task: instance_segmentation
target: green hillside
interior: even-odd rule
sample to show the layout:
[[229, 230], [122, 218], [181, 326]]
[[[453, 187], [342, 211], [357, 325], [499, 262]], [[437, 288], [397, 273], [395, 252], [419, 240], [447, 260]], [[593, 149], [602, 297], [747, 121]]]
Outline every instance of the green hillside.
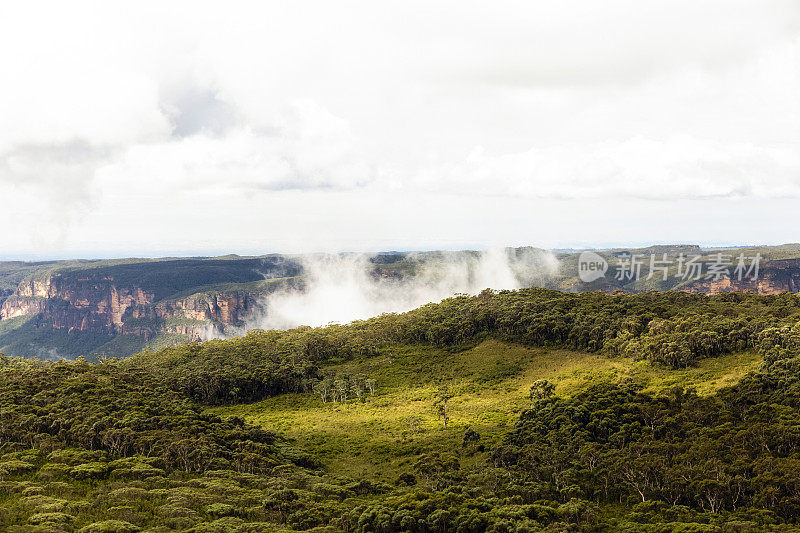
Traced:
[[[609, 358], [598, 354], [547, 348], [534, 348], [488, 339], [473, 348], [454, 353], [424, 346], [394, 347], [384, 355], [360, 362], [351, 362], [323, 367], [323, 372], [353, 376], [379, 376], [380, 389], [366, 401], [336, 405], [307, 394], [285, 394], [254, 403], [218, 408], [214, 411], [223, 416], [240, 416], [248, 422], [279, 431], [319, 458], [332, 471], [391, 483], [403, 473], [413, 473], [413, 459], [419, 450], [451, 450], [460, 448], [465, 431], [471, 429], [481, 434], [483, 446], [497, 445], [524, 409], [532, 407], [528, 392], [535, 381], [545, 379], [554, 385], [556, 396], [569, 397], [599, 383], [622, 383], [630, 381], [641, 384], [646, 391], [659, 392], [676, 386], [692, 388], [704, 395], [712, 394], [722, 387], [734, 385], [746, 372], [756, 369], [762, 358], [752, 353], [743, 352], [700, 361], [698, 365], [679, 370], [670, 370], [628, 357]], [[451, 395], [448, 427], [445, 431], [431, 401], [442, 384], [446, 384]], [[477, 467], [487, 460], [487, 453], [470, 454], [469, 463]]]
[[797, 531], [800, 515], [800, 301], [795, 295], [644, 293], [635, 295], [567, 294], [540, 288], [453, 298], [400, 315], [387, 315], [349, 325], [279, 331], [254, 331], [241, 338], [170, 347], [120, 360], [43, 362], [3, 357], [0, 365], [0, 529], [11, 532], [108, 531], [526, 532], [531, 531]]

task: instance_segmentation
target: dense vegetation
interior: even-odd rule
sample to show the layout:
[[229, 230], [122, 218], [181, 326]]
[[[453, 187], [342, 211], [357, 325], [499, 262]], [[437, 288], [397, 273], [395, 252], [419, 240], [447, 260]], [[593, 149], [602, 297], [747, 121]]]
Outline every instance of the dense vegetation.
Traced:
[[[0, 358], [0, 528], [9, 531], [267, 531], [298, 530], [378, 532], [587, 531], [723, 531], [788, 530], [800, 521], [800, 306], [795, 295], [765, 296], [738, 294], [713, 297], [675, 293], [648, 293], [636, 295], [573, 294], [531, 289], [457, 297], [401, 315], [387, 315], [345, 326], [252, 332], [242, 338], [190, 344], [97, 363]], [[386, 413], [399, 381], [378, 372], [380, 360], [406, 373], [420, 385], [406, 400], [422, 406], [430, 418], [407, 417], [405, 434], [394, 442], [406, 457], [379, 478], [339, 466], [281, 435], [282, 428], [263, 427], [220, 413], [226, 408], [256, 414], [245, 402], [273, 399], [327, 413]], [[678, 385], [656, 387], [628, 375], [596, 373], [569, 390], [554, 386], [534, 364], [555, 348], [581, 352], [556, 352], [548, 361], [588, 352], [616, 361], [648, 360], [664, 377], [729, 353], [757, 352], [763, 365], [732, 386], [704, 395]], [[485, 400], [502, 387], [524, 408], [513, 426], [465, 426], [459, 416], [466, 398]], [[489, 338], [497, 339], [498, 359], [490, 365], [466, 367], [467, 382], [453, 379], [459, 356]], [[525, 352], [498, 342], [545, 347]], [[344, 447], [344, 459], [369, 452]], [[524, 395], [508, 385], [511, 379], [527, 388]], [[313, 436], [313, 425], [300, 429]]]
[[701, 511], [748, 523], [746, 530], [760, 523], [797, 522], [800, 517], [800, 427], [798, 373], [800, 360], [793, 358], [768, 365], [763, 371], [746, 377], [740, 384], [707, 398], [679, 388], [656, 394], [642, 392], [636, 384], [598, 385], [569, 399], [550, 398], [537, 400], [533, 408], [524, 412], [518, 424], [492, 456], [496, 465], [511, 469], [518, 477], [519, 486], [532, 500], [572, 497], [607, 503], [639, 501], [637, 522], [679, 521], [680, 517], [696, 516]]
[[426, 344], [456, 350], [489, 336], [529, 345], [563, 347], [615, 355], [629, 355], [645, 358], [675, 368], [685, 367], [700, 359], [743, 350], [758, 350], [771, 356], [790, 352], [800, 346], [800, 301], [791, 293], [769, 296], [733, 293], [710, 297], [701, 294], [648, 292], [634, 295], [595, 293], [573, 294], [538, 288], [515, 291], [486, 291], [475, 297], [459, 296], [403, 314], [389, 314], [344, 326], [335, 325], [323, 328], [301, 328], [284, 332], [252, 332], [244, 339], [263, 338], [273, 353], [317, 363], [376, 355], [382, 347], [394, 344]]

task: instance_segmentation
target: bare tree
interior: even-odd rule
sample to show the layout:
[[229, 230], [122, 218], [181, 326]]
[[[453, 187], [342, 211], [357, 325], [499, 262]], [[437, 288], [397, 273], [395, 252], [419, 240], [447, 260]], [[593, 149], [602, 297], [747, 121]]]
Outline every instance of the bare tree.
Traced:
[[313, 387], [313, 391], [318, 394], [324, 403], [326, 403], [327, 399], [331, 392], [331, 382], [327, 377], [314, 383]]
[[449, 391], [447, 385], [441, 385], [436, 394], [436, 398], [434, 404], [439, 418], [443, 420], [445, 430], [448, 426], [450, 417], [449, 415], [448, 402], [453, 396]]
[[340, 401], [345, 402], [347, 401], [347, 396], [349, 388], [349, 384], [348, 380], [344, 377], [338, 377], [334, 382], [334, 386], [338, 394]]

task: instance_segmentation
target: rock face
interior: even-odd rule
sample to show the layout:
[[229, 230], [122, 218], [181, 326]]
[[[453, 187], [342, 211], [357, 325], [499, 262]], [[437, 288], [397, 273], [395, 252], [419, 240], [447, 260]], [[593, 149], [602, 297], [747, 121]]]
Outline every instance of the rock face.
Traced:
[[757, 279], [744, 278], [740, 280], [736, 279], [721, 279], [716, 281], [708, 280], [697, 280], [681, 289], [690, 292], [712, 294], [741, 291], [753, 291], [762, 294], [778, 294], [784, 292], [800, 292], [800, 259], [770, 260], [760, 270]]
[[[267, 290], [233, 290], [229, 291], [194, 294], [189, 297], [159, 302], [151, 308], [153, 317], [165, 324], [163, 331], [183, 335], [193, 339], [201, 339], [207, 337], [210, 329], [215, 325], [228, 326], [242, 326], [262, 309], [261, 301], [271, 291]], [[147, 332], [136, 332], [127, 326], [122, 329], [126, 333], [135, 333], [147, 337]]]
[[93, 330], [111, 333], [121, 333], [126, 318], [136, 318], [140, 309], [153, 303], [153, 295], [140, 288], [118, 288], [114, 283], [113, 278], [92, 276], [91, 275], [73, 280], [66, 280], [58, 273], [44, 279], [21, 282], [15, 295], [8, 297], [0, 308], [0, 318], [5, 319], [17, 316], [41, 314], [43, 319], [56, 328], [63, 328], [69, 331], [77, 330], [82, 331]]
[[[293, 286], [292, 278], [276, 283], [246, 281], [228, 284], [222, 289], [205, 289], [202, 285], [195, 294], [191, 290], [178, 292], [174, 297], [163, 297], [163, 283], [154, 287], [144, 287], [131, 283], [129, 279], [119, 280], [105, 272], [86, 269], [74, 275], [55, 273], [35, 279], [22, 281], [12, 294], [4, 293], [0, 299], [0, 321], [21, 316], [38, 316], [37, 323], [70, 332], [95, 332], [113, 335], [134, 334], [148, 340], [161, 333], [176, 333], [192, 339], [201, 339], [213, 327], [240, 326], [260, 308], [260, 301], [267, 294], [279, 288]], [[160, 299], [157, 293], [160, 286], [162, 294]]]
[[26, 316], [35, 315], [44, 311], [47, 299], [39, 298], [19, 296], [12, 296], [5, 299], [0, 309], [0, 319], [8, 319], [20, 316]]
[[235, 291], [196, 295], [186, 298], [161, 302], [154, 307], [157, 318], [165, 319], [181, 315], [190, 320], [218, 322], [222, 324], [231, 325], [241, 323], [259, 307], [259, 299], [263, 294], [257, 292]]

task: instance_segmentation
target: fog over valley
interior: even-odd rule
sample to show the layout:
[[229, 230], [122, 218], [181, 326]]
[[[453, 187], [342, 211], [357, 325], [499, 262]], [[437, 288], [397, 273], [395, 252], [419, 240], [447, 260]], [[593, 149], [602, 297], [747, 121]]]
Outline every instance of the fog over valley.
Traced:
[[264, 313], [248, 321], [248, 327], [259, 327], [265, 329], [285, 329], [301, 325], [320, 326], [333, 322], [342, 323], [363, 319], [389, 312], [404, 312], [431, 302], [437, 302], [460, 293], [475, 294], [484, 289], [516, 289], [537, 284], [554, 277], [558, 269], [558, 262], [554, 254], [541, 250], [524, 250], [520, 253], [511, 249], [491, 249], [475, 253], [442, 252], [431, 254], [409, 254], [404, 259], [404, 268], [399, 272], [377, 262], [382, 257], [363, 254], [331, 254], [302, 256], [301, 261], [303, 268], [303, 290], [280, 291], [264, 298]]

